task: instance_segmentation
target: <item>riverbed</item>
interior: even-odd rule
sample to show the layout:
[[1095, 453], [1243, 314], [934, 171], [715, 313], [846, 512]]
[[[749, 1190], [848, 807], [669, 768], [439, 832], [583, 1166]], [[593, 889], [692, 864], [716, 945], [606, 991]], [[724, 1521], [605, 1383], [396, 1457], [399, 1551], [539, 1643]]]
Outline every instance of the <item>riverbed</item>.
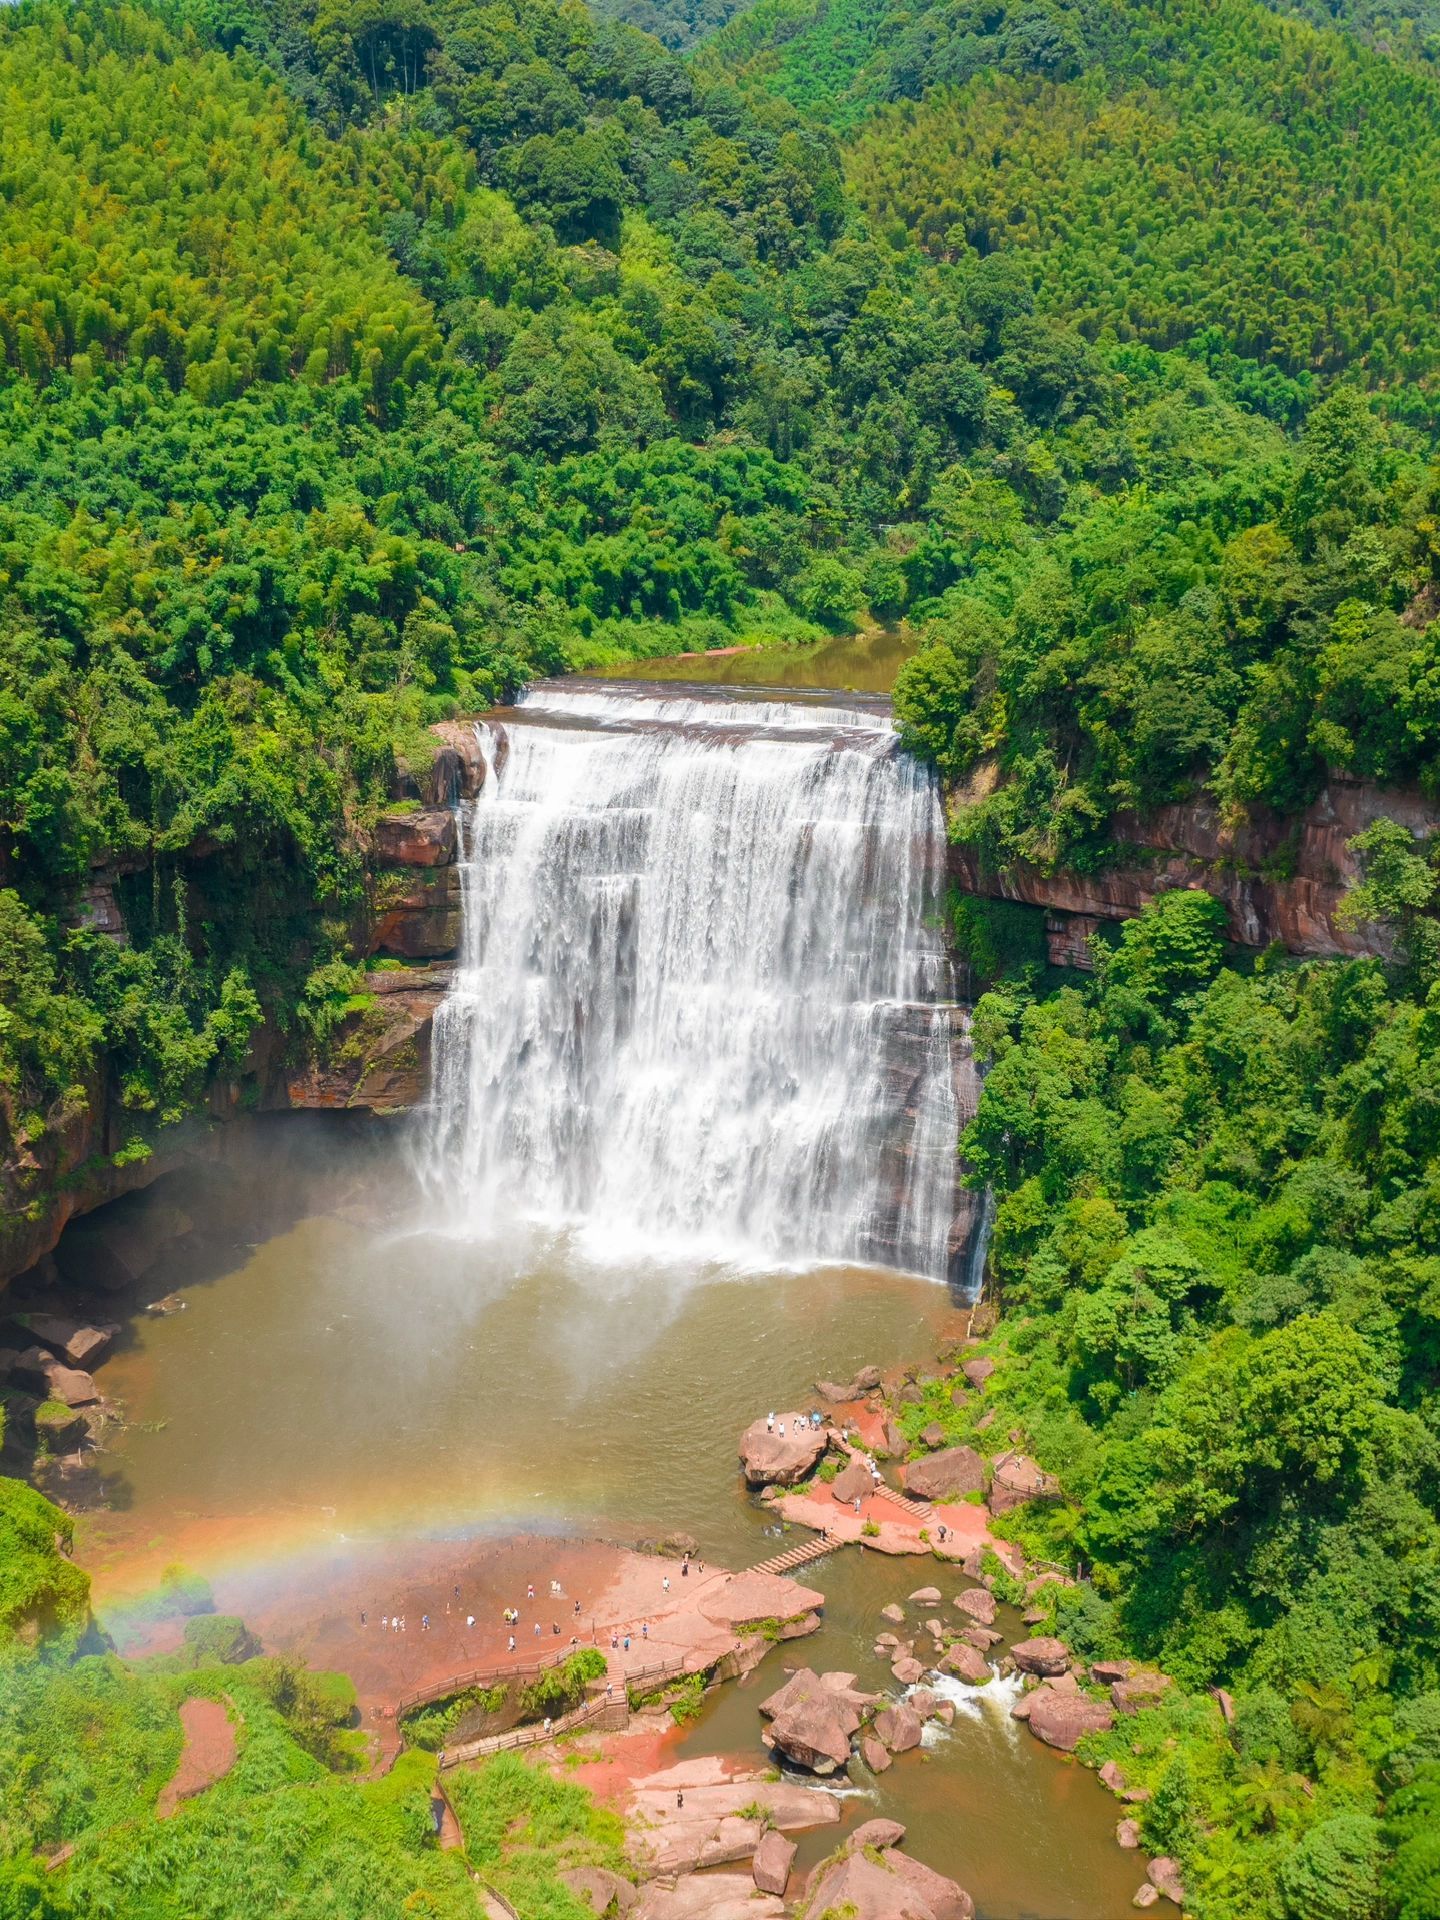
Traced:
[[[718, 1263], [598, 1263], [556, 1236], [463, 1243], [428, 1232], [400, 1128], [355, 1128], [298, 1115], [260, 1124], [217, 1165], [170, 1177], [140, 1201], [196, 1222], [153, 1266], [138, 1294], [171, 1310], [135, 1312], [105, 1370], [104, 1386], [129, 1417], [102, 1460], [113, 1506], [84, 1518], [81, 1553], [96, 1570], [101, 1612], [176, 1562], [212, 1581], [263, 1566], [270, 1591], [304, 1581], [315, 1549], [383, 1539], [462, 1538], [524, 1530], [633, 1540], [682, 1529], [698, 1538], [703, 1556], [741, 1567], [774, 1550], [771, 1518], [736, 1473], [735, 1441], [744, 1424], [772, 1406], [812, 1403], [814, 1380], [901, 1358], [926, 1359], [961, 1321], [943, 1285], [871, 1267], [728, 1268]], [[957, 1690], [956, 1724], [864, 1788], [853, 1813], [885, 1812], [910, 1826], [913, 1851], [972, 1890], [984, 1920], [1121, 1920], [1138, 1874], [1113, 1841], [1114, 1806], [1090, 1773], [1044, 1749], [1007, 1716], [1003, 1697]], [[894, 1685], [870, 1651], [881, 1607], [929, 1579], [929, 1563], [845, 1550], [807, 1576], [827, 1597], [821, 1635], [771, 1655], [752, 1684], [720, 1688], [677, 1751], [762, 1754], [756, 1705], [789, 1661], [857, 1671], [868, 1686]]]

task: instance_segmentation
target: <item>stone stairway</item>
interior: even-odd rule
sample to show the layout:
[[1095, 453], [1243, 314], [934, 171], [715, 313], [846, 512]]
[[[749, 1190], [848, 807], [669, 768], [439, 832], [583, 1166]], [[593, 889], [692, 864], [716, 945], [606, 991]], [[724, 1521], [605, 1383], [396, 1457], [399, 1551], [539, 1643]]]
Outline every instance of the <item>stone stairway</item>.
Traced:
[[751, 1567], [748, 1571], [752, 1573], [773, 1574], [784, 1574], [795, 1568], [835, 1551], [840, 1543], [822, 1539], [810, 1539]]
[[930, 1502], [913, 1498], [882, 1482], [876, 1484], [873, 1490], [874, 1497], [886, 1499], [920, 1524], [926, 1524], [933, 1518], [933, 1507]]

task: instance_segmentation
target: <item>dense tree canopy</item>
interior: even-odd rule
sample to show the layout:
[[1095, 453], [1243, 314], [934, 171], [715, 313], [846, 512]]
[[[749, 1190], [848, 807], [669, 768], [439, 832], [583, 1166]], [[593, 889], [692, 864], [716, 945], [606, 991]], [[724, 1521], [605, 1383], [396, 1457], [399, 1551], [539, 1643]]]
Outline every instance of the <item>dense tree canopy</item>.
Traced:
[[[1154, 1794], [1142, 1813], [1148, 1846], [1181, 1855], [1196, 1910], [1215, 1917], [1422, 1914], [1435, 1890], [1435, 1854], [1423, 1827], [1440, 1775], [1440, 1359], [1434, 1202], [1440, 1157], [1433, 957], [1398, 975], [1374, 961], [1226, 965], [1223, 910], [1204, 892], [1172, 891], [1097, 950], [1093, 979], [1054, 990], [1014, 973], [977, 1003], [974, 1035], [989, 1066], [979, 1110], [962, 1143], [973, 1174], [997, 1193], [992, 1262], [1007, 1311], [996, 1346], [1004, 1361], [984, 1396], [1062, 1480], [1061, 1502], [1020, 1510], [1007, 1525], [1039, 1555], [1085, 1566], [1092, 1585], [1052, 1597], [1060, 1629], [1090, 1655], [1127, 1650], [1157, 1662], [1183, 1689], [1105, 1748]], [[955, 1413], [940, 1382], [913, 1426], [936, 1415], [976, 1445], [977, 1404]], [[1203, 1691], [1218, 1684], [1234, 1697], [1230, 1733]]]
[[[1331, 770], [1440, 789], [1435, 310], [1440, 98], [1431, 0], [953, 0], [903, 9], [857, 0], [609, 0], [595, 12], [552, 0], [155, 0], [81, 10], [27, 0], [0, 23], [0, 1161], [21, 1170], [103, 1082], [123, 1123], [111, 1150], [136, 1155], [242, 1063], [262, 1019], [298, 1044], [352, 952], [364, 829], [439, 720], [489, 704], [539, 671], [903, 618], [922, 642], [895, 695], [904, 738], [946, 777], [954, 826], [986, 865], [1102, 866], [1116, 817], [1207, 790], [1228, 810], [1296, 811]], [[1418, 1920], [1436, 1910], [1440, 1754], [1434, 874], [1428, 850], [1385, 820], [1365, 835], [1355, 914], [1392, 922], [1397, 964], [1232, 965], [1204, 896], [1170, 896], [1118, 937], [1088, 984], [1047, 980], [1025, 915], [961, 902], [956, 925], [979, 971], [1002, 981], [975, 1014], [990, 1077], [965, 1152], [999, 1197], [994, 1265], [1009, 1307], [1001, 1394], [1066, 1491], [1031, 1542], [1092, 1571], [1061, 1624], [1080, 1644], [1153, 1653], [1188, 1689], [1143, 1723], [1147, 1843], [1181, 1854], [1211, 1914]], [[212, 1911], [373, 1895], [377, 1910], [460, 1911], [470, 1887], [422, 1846], [423, 1774], [358, 1788], [320, 1704], [266, 1666], [229, 1681], [250, 1729], [235, 1788], [163, 1828], [150, 1816], [192, 1664], [143, 1676], [87, 1658], [53, 1697], [30, 1665], [5, 1692], [0, 1911], [196, 1911], [207, 1862], [227, 1854]], [[11, 1552], [0, 1631], [79, 1643], [86, 1590], [20, 1488], [0, 1516]], [[486, 1871], [505, 1847], [496, 1813], [570, 1819], [509, 1775], [472, 1807]], [[97, 874], [120, 895], [128, 944], [97, 930], [85, 903]], [[73, 1873], [40, 1885], [30, 1850], [76, 1840]], [[1237, 1694], [1232, 1732], [1190, 1691], [1222, 1681]], [[543, 1862], [515, 1886], [558, 1901]]]

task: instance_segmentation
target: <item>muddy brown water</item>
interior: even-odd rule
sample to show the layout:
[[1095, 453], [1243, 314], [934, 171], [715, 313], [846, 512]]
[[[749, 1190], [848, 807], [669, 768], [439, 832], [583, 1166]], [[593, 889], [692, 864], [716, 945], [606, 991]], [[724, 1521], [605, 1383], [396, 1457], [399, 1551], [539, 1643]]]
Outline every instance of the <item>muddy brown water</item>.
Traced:
[[891, 692], [898, 669], [916, 652], [917, 641], [905, 630], [876, 628], [857, 634], [836, 637], [801, 647], [769, 646], [623, 663], [600, 671], [604, 677], [739, 687], [750, 686], [826, 690], [882, 694]]
[[[348, 1540], [546, 1530], [631, 1539], [679, 1528], [697, 1535], [704, 1555], [740, 1567], [778, 1550], [767, 1516], [736, 1473], [735, 1437], [770, 1407], [812, 1403], [815, 1376], [844, 1377], [865, 1362], [928, 1357], [958, 1318], [944, 1287], [870, 1267], [758, 1272], [634, 1261], [597, 1266], [554, 1237], [507, 1235], [490, 1245], [443, 1240], [425, 1230], [397, 1129], [349, 1129], [299, 1116], [258, 1126], [219, 1164], [172, 1177], [129, 1206], [179, 1208], [196, 1225], [157, 1260], [130, 1305], [177, 1295], [183, 1310], [133, 1313], [101, 1383], [129, 1417], [99, 1462], [110, 1504], [84, 1519], [81, 1546], [104, 1605], [174, 1560], [205, 1576], [258, 1560], [302, 1580], [305, 1548]], [[883, 1812], [906, 1822], [916, 1854], [969, 1887], [985, 1920], [1120, 1920], [1142, 1871], [1113, 1841], [1115, 1806], [1088, 1772], [1044, 1750], [1008, 1717], [998, 1692], [958, 1700], [956, 1724], [847, 1802], [847, 1818]], [[763, 1755], [756, 1704], [795, 1662], [857, 1671], [867, 1685], [895, 1687], [870, 1652], [881, 1606], [936, 1577], [948, 1599], [958, 1580], [928, 1563], [850, 1551], [803, 1573], [828, 1599], [821, 1635], [771, 1655], [754, 1681], [713, 1694], [683, 1750]], [[815, 1835], [805, 1845], [816, 1858], [830, 1843]]]

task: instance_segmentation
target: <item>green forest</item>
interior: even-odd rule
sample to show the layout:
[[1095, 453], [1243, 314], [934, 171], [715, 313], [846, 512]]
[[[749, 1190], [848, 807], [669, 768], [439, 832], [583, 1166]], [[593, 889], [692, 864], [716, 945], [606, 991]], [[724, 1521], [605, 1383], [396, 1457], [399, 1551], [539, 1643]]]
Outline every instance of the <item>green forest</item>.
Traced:
[[[1152, 1796], [1140, 1811], [1146, 1845], [1182, 1859], [1195, 1912], [1226, 1920], [1279, 1913], [1289, 1920], [1424, 1920], [1440, 1903], [1440, 1373], [1440, 1269], [1436, 1257], [1437, 1084], [1435, 874], [1387, 822], [1372, 851], [1365, 909], [1392, 919], [1405, 957], [1398, 971], [1372, 961], [1226, 964], [1224, 908], [1203, 892], [1172, 891], [1097, 950], [1094, 977], [1058, 987], [1015, 967], [977, 1001], [974, 1028], [988, 1078], [962, 1151], [997, 1197], [992, 1259], [1006, 1309], [990, 1349], [1002, 1363], [985, 1396], [1061, 1478], [1064, 1499], [998, 1523], [1039, 1559], [1084, 1567], [1089, 1585], [1052, 1592], [1051, 1625], [1092, 1657], [1139, 1653], [1179, 1683], [1155, 1708], [1095, 1741], [1092, 1759], [1116, 1759]], [[977, 1402], [957, 1411], [942, 1381], [908, 1417], [914, 1431], [938, 1416], [956, 1440], [976, 1441]], [[1230, 1695], [1228, 1726], [1212, 1690]]]
[[[1098, 872], [1116, 859], [1113, 819], [1203, 793], [1232, 818], [1297, 814], [1332, 776], [1440, 792], [1440, 10], [1428, 0], [754, 0], [383, 0], [150, 0], [82, 8], [29, 0], [0, 9], [0, 1140], [7, 1208], [35, 1204], [46, 1147], [103, 1088], [121, 1121], [114, 1159], [139, 1158], [246, 1066], [262, 1025], [301, 1055], [353, 960], [368, 827], [434, 745], [426, 729], [566, 668], [902, 623], [919, 644], [894, 694], [902, 739], [944, 778], [952, 833], [987, 871]], [[1154, 1657], [1181, 1684], [1142, 1724], [1146, 1843], [1180, 1857], [1202, 1920], [1426, 1920], [1440, 1912], [1440, 1026], [1437, 866], [1427, 847], [1383, 820], [1364, 837], [1353, 917], [1384, 926], [1393, 960], [1313, 961], [1234, 952], [1206, 895], [1167, 895], [1066, 979], [1045, 965], [1034, 914], [959, 901], [955, 933], [982, 985], [974, 1036], [989, 1073], [962, 1151], [995, 1198], [996, 1392], [1065, 1498], [1014, 1526], [1026, 1546], [1090, 1574], [1057, 1623], [1080, 1651]], [[183, 1653], [137, 1667], [102, 1645], [56, 1509], [0, 1481], [0, 1916], [199, 1915], [330, 1913], [470, 1912], [465, 1863], [428, 1843], [429, 1758], [411, 1753], [383, 1783], [354, 1779], [343, 1682], [291, 1669], [194, 1620]], [[468, 1791], [470, 1863], [556, 1920], [581, 1912], [552, 1878], [556, 1856], [609, 1859], [615, 1837], [582, 1797], [499, 1761]], [[187, 1696], [223, 1692], [243, 1727], [241, 1766], [163, 1826], [153, 1817]], [[79, 903], [97, 873], [114, 879], [131, 939], [122, 947], [89, 925]], [[63, 1875], [34, 1858], [74, 1845]]]

